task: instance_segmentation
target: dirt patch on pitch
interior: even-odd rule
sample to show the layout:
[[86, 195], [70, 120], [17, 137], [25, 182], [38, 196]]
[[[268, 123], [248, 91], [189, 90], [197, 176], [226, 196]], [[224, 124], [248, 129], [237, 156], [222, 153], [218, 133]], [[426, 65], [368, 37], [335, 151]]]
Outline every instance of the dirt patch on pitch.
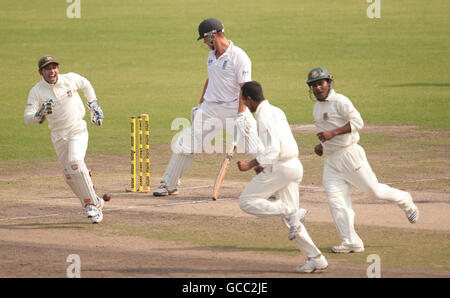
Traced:
[[[78, 254], [82, 260], [81, 277], [366, 277], [367, 261], [356, 254], [345, 259], [329, 252], [330, 247], [339, 241], [321, 184], [303, 182], [300, 188], [302, 207], [309, 210], [305, 225], [311, 229], [311, 236], [329, 260], [330, 266], [323, 272], [311, 275], [295, 274], [295, 267], [306, 260], [293, 243], [286, 239], [286, 231], [279, 219], [256, 217], [242, 212], [238, 206], [237, 199], [251, 176], [235, 176], [232, 168], [225, 181], [219, 200], [213, 202], [210, 197], [216, 170], [205, 156], [195, 161], [192, 169], [184, 180], [179, 196], [156, 198], [148, 194], [135, 194], [124, 192], [129, 185], [129, 156], [103, 156], [87, 156], [86, 162], [93, 172], [97, 194], [111, 193], [113, 198], [105, 207], [103, 223], [96, 225], [90, 224], [77, 200], [65, 184], [56, 161], [34, 164], [0, 162], [0, 184], [3, 189], [0, 199], [0, 277], [65, 277], [68, 264], [65, 260], [69, 254]], [[396, 181], [390, 181], [392, 186], [410, 191], [421, 211], [419, 224], [409, 225], [403, 212], [391, 203], [369, 199], [354, 189], [352, 193], [357, 226], [403, 229], [407, 232], [419, 235], [424, 231], [442, 236], [442, 249], [446, 250], [450, 231], [448, 185], [448, 157], [438, 164], [430, 166], [447, 175], [412, 170], [403, 176], [394, 175]], [[444, 262], [442, 270], [431, 270], [383, 266], [382, 277], [450, 277], [448, 263]], [[169, 158], [168, 154], [152, 159], [152, 188], [156, 187]], [[389, 133], [385, 127], [374, 127], [372, 131], [399, 135], [416, 128], [412, 127], [393, 127]], [[363, 257], [382, 248], [369, 241]], [[320, 177], [321, 167], [307, 168], [305, 175]], [[313, 133], [311, 126], [293, 126], [294, 132]], [[371, 163], [384, 162], [385, 156], [375, 154], [368, 157]], [[412, 155], [410, 162], [421, 166], [421, 156]], [[350, 261], [358, 257], [362, 260], [356, 265]], [[311, 158], [305, 160], [305, 164], [317, 161]], [[327, 228], [326, 234], [318, 233]], [[441, 150], [431, 146], [430, 150]], [[398, 258], [409, 258], [400, 254]], [[389, 240], [389, 229], [386, 236]]]
[[[78, 201], [68, 190], [62, 190], [60, 198], [54, 198], [55, 194], [44, 187], [40, 190], [42, 197], [30, 200], [26, 192], [17, 195], [12, 202], [2, 204], [0, 216], [0, 276], [5, 277], [65, 277], [68, 264], [65, 259], [71, 254], [78, 254], [82, 261], [82, 277], [247, 277], [366, 277], [367, 264], [347, 264], [335, 259], [319, 240], [317, 245], [325, 252], [331, 266], [327, 270], [311, 275], [295, 274], [295, 267], [303, 263], [305, 258], [285, 236], [286, 232], [278, 219], [262, 219], [246, 214], [239, 209], [236, 198], [245, 185], [237, 182], [225, 183], [222, 195], [215, 203], [208, 197], [211, 190], [206, 181], [185, 179], [185, 187], [178, 197], [155, 198], [147, 194], [113, 193], [113, 198], [104, 209], [105, 220], [99, 225], [93, 225], [85, 218]], [[356, 224], [370, 224], [382, 226], [402, 227], [422, 229], [427, 228], [448, 231], [448, 204], [443, 197], [431, 199], [424, 194], [418, 204], [422, 212], [420, 225], [411, 226], [398, 208], [389, 204], [366, 201], [361, 195], [355, 194], [354, 205], [357, 215]], [[257, 234], [272, 230], [279, 231], [281, 246], [260, 242], [248, 247], [244, 245], [221, 245], [214, 247], [208, 244], [224, 231], [241, 231], [250, 230]], [[302, 187], [302, 206], [311, 210], [305, 225], [321, 222], [332, 223], [323, 192], [315, 187]], [[383, 277], [450, 277], [448, 271], [425, 270], [394, 268], [383, 268]], [[186, 238], [182, 233], [189, 227], [191, 231], [196, 229], [204, 240]], [[110, 185], [99, 176], [99, 183]], [[222, 237], [235, 237], [227, 232]], [[384, 214], [381, 219], [373, 214]], [[283, 255], [275, 250], [287, 253]], [[167, 231], [175, 235], [167, 235]]]

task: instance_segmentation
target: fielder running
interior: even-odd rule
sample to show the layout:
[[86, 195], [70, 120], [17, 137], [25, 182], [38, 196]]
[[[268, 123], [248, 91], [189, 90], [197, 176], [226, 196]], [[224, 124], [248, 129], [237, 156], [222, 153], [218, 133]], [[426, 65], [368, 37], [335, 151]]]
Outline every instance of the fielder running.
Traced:
[[[308, 258], [305, 264], [297, 267], [297, 272], [309, 273], [327, 268], [328, 264], [325, 258], [314, 244], [301, 221], [307, 211], [299, 207], [299, 187], [303, 174], [303, 167], [298, 157], [299, 151], [286, 117], [282, 110], [270, 104], [264, 97], [261, 85], [254, 81], [244, 83], [242, 90], [242, 99], [246, 106], [255, 114], [259, 134], [249, 134], [249, 142], [260, 143], [263, 150], [257, 153], [255, 158], [249, 162], [239, 161], [238, 166], [241, 171], [247, 171], [253, 168], [257, 174], [246, 187], [239, 198], [239, 205], [242, 210], [248, 213], [261, 216], [281, 216], [289, 228], [288, 238], [296, 241], [299, 248]], [[267, 200], [275, 193], [276, 201]]]
[[[208, 134], [215, 129], [221, 134], [224, 129], [235, 138], [235, 127], [234, 123], [237, 118], [243, 118], [242, 115], [252, 115], [240, 100], [240, 87], [244, 83], [251, 80], [251, 61], [245, 52], [225, 37], [223, 24], [213, 17], [202, 21], [198, 28], [199, 36], [197, 40], [202, 40], [210, 49], [207, 62], [208, 77], [206, 81], [198, 107], [193, 108], [191, 112], [192, 127], [183, 130], [173, 147], [173, 154], [161, 180], [161, 185], [154, 191], [153, 196], [164, 196], [177, 194], [181, 176], [190, 168], [195, 153], [203, 152], [203, 142]], [[253, 117], [249, 117], [254, 120], [241, 123], [247, 131], [256, 130], [256, 124]], [[257, 148], [249, 148], [245, 145], [244, 150], [256, 152]], [[243, 143], [245, 138], [239, 138]], [[219, 124], [221, 129], [216, 129]], [[201, 148], [195, 147], [199, 144]]]
[[320, 156], [325, 155], [323, 175], [323, 184], [327, 194], [328, 203], [338, 231], [343, 241], [340, 245], [332, 247], [333, 252], [337, 253], [364, 252], [364, 245], [354, 228], [354, 213], [351, 202], [350, 189], [352, 185], [370, 197], [394, 202], [403, 210], [411, 223], [417, 222], [419, 215], [419, 210], [413, 202], [411, 195], [407, 192], [392, 188], [385, 184], [379, 183], [367, 160], [364, 150], [358, 143], [360, 138], [358, 131], [363, 128], [363, 121], [359, 113], [348, 98], [341, 94], [335, 93], [333, 76], [324, 68], [318, 67], [310, 70], [306, 83], [317, 100], [314, 106], [313, 117], [320, 143], [314, 149], [316, 154]]
[[59, 63], [54, 56], [48, 55], [41, 58], [38, 62], [39, 72], [43, 79], [30, 90], [24, 114], [24, 123], [29, 124], [42, 124], [47, 118], [53, 144], [62, 167], [65, 181], [80, 200], [83, 208], [85, 208], [87, 217], [94, 223], [100, 223], [103, 218], [102, 208], [105, 200], [96, 195], [89, 172], [84, 162], [85, 155], [88, 144], [88, 132], [86, 123], [83, 119], [85, 111], [82, 101], [77, 91], [82, 89], [87, 100], [87, 105], [91, 113], [91, 120], [95, 125], [100, 126], [104, 117], [103, 112], [99, 105], [93, 88], [87, 79], [75, 73], [59, 74]]

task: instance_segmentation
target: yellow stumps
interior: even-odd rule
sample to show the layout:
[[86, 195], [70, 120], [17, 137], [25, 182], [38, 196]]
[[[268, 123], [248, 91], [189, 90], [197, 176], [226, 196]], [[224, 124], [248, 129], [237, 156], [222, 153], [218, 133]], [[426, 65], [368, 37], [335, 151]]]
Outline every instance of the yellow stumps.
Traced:
[[131, 192], [136, 192], [136, 119], [135, 117], [131, 117], [131, 157], [130, 155], [131, 163]]
[[143, 191], [143, 147], [142, 140], [143, 136], [142, 125], [142, 117], [138, 115], [138, 136], [137, 140], [138, 148], [138, 158], [139, 174], [138, 187], [138, 191], [141, 192]]
[[[136, 117], [131, 117], [131, 192], [146, 192], [150, 191], [150, 166], [149, 143], [149, 114], [142, 114], [137, 117], [137, 124], [136, 121]], [[145, 172], [145, 186], [144, 183], [144, 170]], [[144, 158], [145, 160], [145, 168], [144, 165]], [[136, 128], [136, 123], [137, 125], [137, 131]]]
[[145, 126], [144, 124], [145, 138], [145, 168], [146, 182], [145, 191], [150, 191], [150, 165], [149, 146], [149, 118], [148, 114], [144, 114], [144, 120]]

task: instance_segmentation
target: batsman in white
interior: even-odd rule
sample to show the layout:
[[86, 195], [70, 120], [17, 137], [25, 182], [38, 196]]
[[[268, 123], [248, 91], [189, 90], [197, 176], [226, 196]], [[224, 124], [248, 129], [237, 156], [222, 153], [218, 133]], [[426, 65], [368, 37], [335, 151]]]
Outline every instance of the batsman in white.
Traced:
[[[225, 129], [236, 138], [234, 120], [251, 114], [240, 100], [240, 88], [244, 82], [251, 81], [251, 62], [246, 53], [225, 37], [223, 24], [215, 18], [209, 18], [202, 21], [198, 28], [199, 36], [197, 40], [202, 40], [210, 49], [206, 62], [208, 75], [198, 107], [193, 108], [191, 112], [192, 127], [183, 130], [175, 143], [174, 151], [161, 181], [161, 185], [154, 191], [153, 196], [164, 196], [177, 194], [181, 176], [190, 168], [194, 157], [194, 153], [204, 152], [202, 148], [198, 149], [195, 144], [202, 146], [206, 135], [215, 128], [218, 122], [222, 124], [220, 134]], [[252, 116], [253, 121], [242, 123], [247, 131], [256, 130], [256, 124]], [[244, 151], [256, 151], [256, 149], [250, 149], [245, 144]], [[246, 138], [239, 138], [243, 143]], [[226, 125], [231, 122], [232, 126]]]
[[365, 152], [358, 142], [360, 138], [358, 131], [363, 128], [363, 121], [359, 113], [348, 98], [341, 94], [335, 92], [333, 76], [324, 67], [316, 67], [310, 71], [306, 82], [310, 89], [310, 97], [313, 93], [317, 101], [314, 103], [313, 117], [320, 143], [314, 149], [316, 154], [320, 156], [325, 155], [323, 175], [323, 184], [325, 188], [330, 209], [338, 231], [343, 241], [340, 245], [331, 248], [334, 253], [364, 252], [364, 245], [354, 228], [354, 213], [351, 202], [350, 189], [352, 185], [370, 197], [394, 202], [403, 210], [411, 223], [416, 223], [419, 217], [419, 210], [413, 202], [411, 195], [407, 192], [396, 189], [384, 184], [379, 183], [367, 160]]
[[[253, 168], [257, 174], [246, 187], [239, 198], [239, 205], [242, 210], [248, 213], [260, 216], [281, 216], [289, 230], [288, 238], [296, 241], [299, 248], [308, 258], [305, 264], [297, 267], [297, 272], [309, 273], [327, 268], [328, 264], [325, 258], [313, 242], [301, 221], [306, 214], [306, 210], [299, 207], [299, 185], [303, 176], [303, 167], [298, 157], [299, 153], [298, 147], [285, 115], [282, 110], [270, 104], [264, 97], [261, 85], [257, 81], [246, 82], [242, 87], [242, 99], [245, 104], [255, 115], [258, 130], [258, 134], [249, 133], [249, 141], [253, 143], [259, 143], [258, 147], [262, 147], [264, 151], [259, 151], [250, 162], [238, 161], [238, 166], [241, 171], [247, 171]], [[268, 199], [275, 194], [275, 202]]]
[[91, 122], [100, 127], [105, 114], [100, 107], [93, 88], [87, 79], [75, 73], [59, 74], [59, 63], [54, 56], [47, 55], [38, 60], [39, 73], [43, 78], [30, 90], [24, 114], [24, 120], [26, 124], [42, 124], [47, 118], [53, 144], [62, 167], [65, 181], [80, 200], [82, 206], [86, 211], [87, 216], [94, 223], [102, 222], [103, 216], [102, 209], [104, 205], [104, 200], [96, 195], [90, 175], [84, 161], [88, 143], [88, 135], [87, 124], [83, 119], [85, 115], [85, 108], [77, 90], [82, 89], [87, 100], [87, 106], [91, 113]]

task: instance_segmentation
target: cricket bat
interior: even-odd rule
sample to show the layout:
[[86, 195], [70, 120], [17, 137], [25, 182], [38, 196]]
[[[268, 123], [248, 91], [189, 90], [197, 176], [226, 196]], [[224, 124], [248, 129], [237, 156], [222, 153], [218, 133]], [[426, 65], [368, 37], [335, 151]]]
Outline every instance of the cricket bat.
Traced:
[[218, 198], [221, 186], [223, 181], [228, 167], [234, 154], [236, 147], [236, 143], [233, 143], [233, 145], [230, 151], [226, 154], [224, 159], [221, 165], [221, 167], [217, 175], [214, 185], [212, 199], [215, 200]]

